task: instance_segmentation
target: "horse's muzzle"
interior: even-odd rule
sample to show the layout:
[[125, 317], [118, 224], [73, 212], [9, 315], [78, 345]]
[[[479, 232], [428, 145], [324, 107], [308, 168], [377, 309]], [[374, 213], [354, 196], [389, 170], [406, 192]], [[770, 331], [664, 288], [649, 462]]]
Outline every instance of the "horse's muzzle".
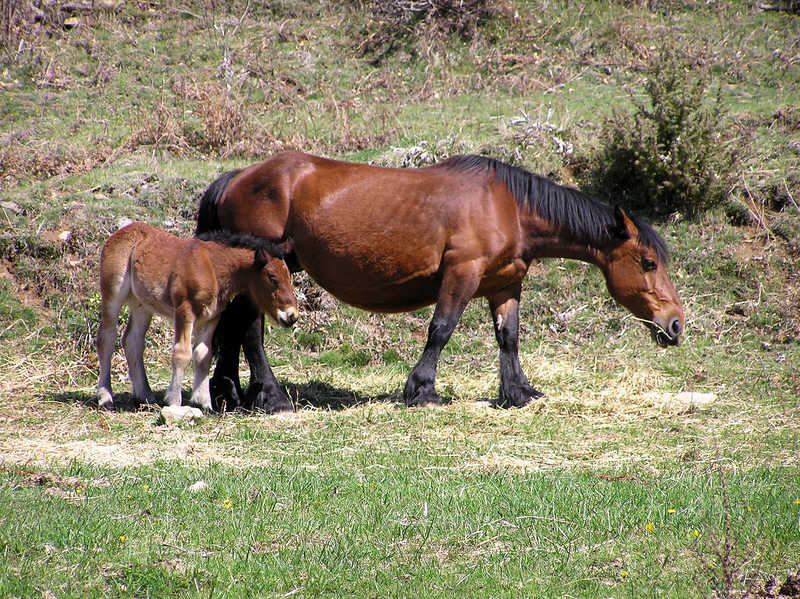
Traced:
[[679, 318], [673, 316], [666, 328], [657, 323], [652, 323], [648, 325], [653, 339], [660, 347], [677, 346], [680, 342], [680, 338], [683, 330], [681, 322]]
[[298, 317], [297, 309], [293, 307], [290, 307], [285, 310], [279, 310], [277, 316], [277, 320], [280, 325], [286, 327], [290, 327], [297, 321]]

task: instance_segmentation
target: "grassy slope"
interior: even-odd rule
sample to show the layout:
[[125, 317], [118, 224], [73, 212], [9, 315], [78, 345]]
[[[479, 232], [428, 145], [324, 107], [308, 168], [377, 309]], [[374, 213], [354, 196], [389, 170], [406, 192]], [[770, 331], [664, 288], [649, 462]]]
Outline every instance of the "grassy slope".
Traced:
[[[354, 6], [278, 3], [269, 11], [231, 2], [227, 14], [201, 4], [159, 8], [129, 2], [117, 13], [90, 14], [77, 29], [63, 31], [54, 15], [44, 31], [28, 33], [29, 51], [16, 57], [2, 76], [2, 209], [0, 301], [0, 528], [3, 532], [0, 596], [55, 596], [284, 595], [390, 595], [693, 596], [724, 593], [751, 580], [800, 568], [797, 499], [799, 345], [797, 259], [771, 231], [770, 186], [785, 182], [796, 201], [797, 126], [799, 21], [790, 15], [760, 13], [743, 4], [644, 11], [610, 3], [590, 3], [582, 10], [558, 1], [517, 4], [520, 19], [496, 18], [468, 40], [449, 35], [434, 23], [373, 66], [384, 45], [360, 56], [352, 40], [381, 40], [385, 31]], [[548, 398], [523, 411], [493, 412], [482, 402], [496, 394], [496, 353], [484, 302], [473, 302], [442, 358], [438, 389], [457, 401], [438, 411], [407, 411], [393, 404], [423, 342], [430, 310], [402, 316], [375, 316], [333, 303], [307, 304], [305, 322], [293, 333], [271, 330], [267, 339], [277, 374], [304, 410], [287, 418], [232, 416], [191, 429], [156, 427], [152, 413], [131, 411], [101, 416], [87, 408], [97, 372], [92, 346], [98, 302], [93, 274], [99, 245], [121, 217], [140, 218], [187, 235], [192, 230], [193, 196], [223, 170], [252, 162], [286, 146], [338, 156], [397, 164], [405, 148], [424, 142], [431, 152], [483, 151], [565, 179], [569, 162], [546, 134], [525, 144], [510, 120], [523, 109], [533, 120], [554, 123], [579, 155], [593, 151], [602, 109], [629, 105], [625, 86], [638, 87], [637, 71], [665, 40], [687, 49], [687, 62], [712, 65], [741, 136], [744, 163], [737, 191], [768, 227], [732, 228], [722, 215], [659, 225], [673, 251], [671, 271], [690, 319], [687, 341], [678, 350], [656, 351], [639, 326], [608, 299], [600, 274], [582, 264], [554, 260], [532, 268], [523, 300], [522, 365]], [[166, 388], [169, 327], [157, 325], [150, 340], [148, 367], [156, 389]], [[680, 391], [714, 392], [710, 406], [674, 398]], [[124, 391], [124, 358], [115, 356], [117, 388]], [[195, 497], [186, 488], [201, 477], [211, 488]]]

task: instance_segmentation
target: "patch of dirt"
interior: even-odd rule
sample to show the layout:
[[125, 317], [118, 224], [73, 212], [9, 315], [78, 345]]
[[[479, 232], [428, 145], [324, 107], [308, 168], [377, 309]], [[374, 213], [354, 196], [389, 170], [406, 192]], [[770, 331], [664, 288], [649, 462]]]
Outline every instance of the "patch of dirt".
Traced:
[[103, 478], [91, 480], [87, 480], [73, 476], [62, 476], [46, 471], [31, 471], [24, 468], [15, 468], [0, 464], [0, 470], [24, 475], [20, 485], [27, 487], [44, 487], [44, 493], [54, 497], [66, 500], [77, 500], [82, 498], [86, 486], [105, 487], [110, 485], [109, 481]]
[[33, 308], [38, 312], [40, 316], [47, 313], [48, 311], [41, 297], [33, 287], [28, 284], [22, 282], [16, 277], [13, 265], [13, 263], [3, 258], [0, 258], [0, 279], [4, 279], [10, 282], [12, 291], [23, 304]]
[[782, 583], [779, 578], [772, 576], [765, 583], [757, 585], [743, 596], [743, 599], [789, 599], [800, 598], [800, 569], [796, 573], [788, 574]]

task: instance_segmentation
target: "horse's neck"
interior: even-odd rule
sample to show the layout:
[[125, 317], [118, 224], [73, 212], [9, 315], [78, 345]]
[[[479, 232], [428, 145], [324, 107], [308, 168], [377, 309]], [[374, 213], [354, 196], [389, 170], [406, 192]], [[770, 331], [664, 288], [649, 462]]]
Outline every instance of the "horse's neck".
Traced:
[[558, 227], [536, 215], [527, 215], [521, 222], [525, 242], [524, 259], [528, 262], [537, 258], [563, 258], [574, 259], [593, 264], [604, 271], [607, 264], [607, 251], [603, 248], [578, 240], [563, 227]]

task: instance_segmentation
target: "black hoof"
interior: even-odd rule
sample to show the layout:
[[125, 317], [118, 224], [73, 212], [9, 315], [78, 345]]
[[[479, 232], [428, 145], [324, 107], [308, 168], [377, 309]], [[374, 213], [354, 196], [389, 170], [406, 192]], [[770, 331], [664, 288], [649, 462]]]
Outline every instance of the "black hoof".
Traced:
[[285, 394], [277, 387], [266, 387], [261, 383], [252, 383], [248, 388], [243, 408], [250, 411], [259, 411], [271, 414], [282, 412], [294, 412], [295, 408], [293, 404]]
[[213, 410], [218, 413], [222, 413], [236, 409], [241, 403], [241, 389], [233, 380], [228, 377], [223, 376], [216, 378], [212, 378], [210, 382], [210, 391]]
[[422, 387], [411, 393], [404, 393], [404, 400], [407, 407], [421, 407], [442, 405], [446, 402], [432, 389]]
[[539, 399], [545, 395], [528, 384], [524, 384], [510, 388], [501, 387], [498, 399], [492, 406], [505, 409], [515, 407], [519, 408], [523, 407], [529, 403], [531, 399]]

